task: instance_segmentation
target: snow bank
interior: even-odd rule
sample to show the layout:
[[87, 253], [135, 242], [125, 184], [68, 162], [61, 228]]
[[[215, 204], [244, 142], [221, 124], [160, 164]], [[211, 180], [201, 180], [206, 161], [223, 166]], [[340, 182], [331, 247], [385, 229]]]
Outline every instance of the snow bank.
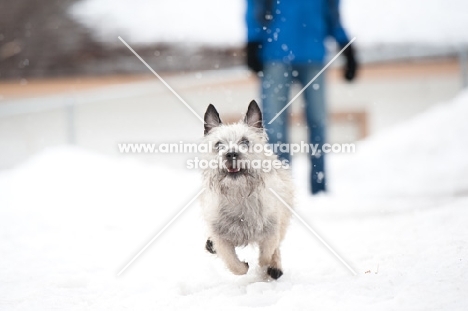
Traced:
[[431, 197], [452, 196], [468, 196], [468, 124], [467, 120], [468, 112], [468, 92], [464, 92], [451, 102], [440, 104], [402, 124], [373, 136], [369, 139], [357, 145], [357, 153], [335, 168], [334, 179], [331, 185], [336, 192], [341, 195], [348, 194], [396, 196], [427, 196]]
[[[244, 22], [245, 0], [200, 0], [196, 1], [184, 0], [165, 1], [161, 0], [82, 0], [72, 8], [71, 13], [77, 20], [96, 31], [99, 38], [104, 41], [115, 42], [118, 34], [131, 42], [178, 42], [239, 45], [245, 41], [245, 27]], [[389, 1], [359, 0], [342, 0], [342, 14], [344, 23], [352, 36], [356, 36], [359, 44], [404, 43], [428, 43], [440, 45], [468, 43], [468, 20], [466, 16], [468, 4], [465, 0], [397, 0]]]

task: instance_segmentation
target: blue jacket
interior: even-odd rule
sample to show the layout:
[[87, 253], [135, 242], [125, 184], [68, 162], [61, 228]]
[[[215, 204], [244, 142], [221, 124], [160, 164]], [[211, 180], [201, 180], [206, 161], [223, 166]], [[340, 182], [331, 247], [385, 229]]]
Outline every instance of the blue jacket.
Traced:
[[322, 64], [325, 59], [325, 39], [330, 36], [334, 38], [340, 46], [347, 44], [349, 40], [341, 24], [339, 16], [339, 0], [247, 0], [246, 20], [248, 32], [247, 38], [249, 42], [262, 42], [262, 48], [261, 57], [263, 61], [282, 61], [286, 63], [298, 64], [311, 63]]

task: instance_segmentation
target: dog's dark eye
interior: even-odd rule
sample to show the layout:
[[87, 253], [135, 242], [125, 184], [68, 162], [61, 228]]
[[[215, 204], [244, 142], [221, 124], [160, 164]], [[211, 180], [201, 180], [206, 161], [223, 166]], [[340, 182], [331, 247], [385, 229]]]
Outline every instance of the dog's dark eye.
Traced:
[[240, 142], [241, 145], [249, 146], [250, 143], [249, 140], [245, 139], [242, 139]]
[[222, 151], [224, 151], [226, 149], [226, 145], [219, 141], [220, 142], [217, 142], [214, 146], [215, 150]]

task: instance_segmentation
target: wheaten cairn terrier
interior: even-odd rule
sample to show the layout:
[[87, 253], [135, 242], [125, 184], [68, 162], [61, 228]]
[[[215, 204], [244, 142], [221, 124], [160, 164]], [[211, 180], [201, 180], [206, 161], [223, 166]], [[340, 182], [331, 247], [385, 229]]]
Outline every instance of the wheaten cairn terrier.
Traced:
[[247, 274], [249, 263], [239, 261], [235, 247], [256, 243], [259, 247], [259, 264], [270, 277], [277, 279], [283, 274], [281, 265], [280, 244], [284, 237], [290, 221], [291, 211], [272, 193], [271, 189], [279, 195], [289, 206], [293, 206], [293, 188], [288, 163], [279, 161], [276, 155], [267, 148], [267, 137], [262, 124], [262, 114], [256, 102], [252, 101], [249, 106], [244, 120], [230, 125], [223, 124], [215, 107], [210, 104], [205, 114], [205, 127], [203, 143], [211, 146], [209, 152], [203, 155], [205, 160], [217, 163], [216, 168], [210, 167], [203, 170], [203, 179], [205, 190], [201, 197], [201, 204], [209, 232], [206, 248], [211, 253], [216, 254], [223, 260], [231, 272], [237, 275]]

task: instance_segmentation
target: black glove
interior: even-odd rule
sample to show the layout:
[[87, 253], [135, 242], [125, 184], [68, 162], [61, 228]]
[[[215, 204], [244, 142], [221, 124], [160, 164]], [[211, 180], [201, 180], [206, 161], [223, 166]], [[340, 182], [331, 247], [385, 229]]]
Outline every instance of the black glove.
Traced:
[[358, 67], [359, 67], [355, 57], [355, 53], [354, 49], [352, 45], [350, 45], [343, 51], [343, 55], [344, 55], [346, 59], [346, 63], [344, 69], [344, 77], [347, 81], [351, 81], [355, 78]]
[[246, 48], [246, 56], [247, 66], [253, 71], [257, 73], [263, 70], [263, 64], [261, 60], [261, 54], [260, 56], [261, 48], [261, 43], [259, 42], [248, 42]]

